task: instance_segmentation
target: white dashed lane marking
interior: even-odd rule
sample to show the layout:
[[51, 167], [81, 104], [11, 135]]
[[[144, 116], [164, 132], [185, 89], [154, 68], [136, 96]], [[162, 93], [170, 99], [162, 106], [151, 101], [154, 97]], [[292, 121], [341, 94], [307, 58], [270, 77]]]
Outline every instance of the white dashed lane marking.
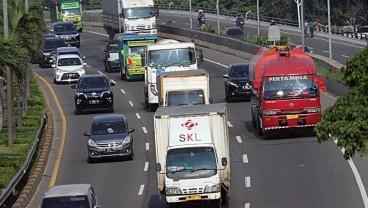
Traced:
[[138, 194], [139, 196], [143, 194], [144, 188], [144, 184], [140, 185], [140, 188]]
[[148, 133], [146, 128], [144, 127], [142, 127], [144, 133], [147, 134]]
[[149, 149], [149, 143], [145, 143], [146, 147], [147, 152]]
[[248, 163], [248, 159], [247, 154], [243, 154], [242, 159], [243, 159], [243, 163]]
[[125, 94], [125, 91], [122, 89], [120, 89], [123, 94]]
[[136, 113], [136, 117], [139, 119], [141, 119], [140, 115], [138, 114], [140, 113]]
[[250, 177], [248, 176], [249, 177], [245, 177], [245, 185], [247, 188], [251, 187]]
[[144, 171], [146, 172], [147, 171], [149, 166], [149, 162], [145, 162]]
[[240, 136], [236, 136], [236, 138], [238, 142], [238, 143], [242, 143], [242, 140]]
[[230, 128], [234, 127], [231, 123], [230, 121], [227, 121], [228, 128], [229, 126]]
[[134, 107], [133, 102], [131, 101], [129, 101], [130, 106], [133, 107]]
[[245, 203], [245, 204], [244, 208], [250, 208], [250, 203]]

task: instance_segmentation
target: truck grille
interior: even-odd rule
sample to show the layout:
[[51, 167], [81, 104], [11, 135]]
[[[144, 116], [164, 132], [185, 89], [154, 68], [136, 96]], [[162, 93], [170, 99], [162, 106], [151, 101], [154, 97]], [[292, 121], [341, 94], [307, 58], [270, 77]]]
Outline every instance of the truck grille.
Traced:
[[151, 25], [147, 25], [147, 28], [146, 25], [137, 25], [136, 28], [137, 30], [141, 30], [150, 29], [152, 28]]
[[200, 187], [201, 188], [183, 188], [182, 191], [183, 194], [197, 194], [202, 193], [204, 192], [204, 188]]

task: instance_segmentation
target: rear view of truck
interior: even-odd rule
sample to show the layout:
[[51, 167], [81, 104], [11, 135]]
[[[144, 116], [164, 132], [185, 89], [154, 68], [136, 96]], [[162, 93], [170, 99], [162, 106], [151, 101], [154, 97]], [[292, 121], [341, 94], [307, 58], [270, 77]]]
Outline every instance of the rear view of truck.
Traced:
[[158, 73], [157, 78], [158, 82], [157, 82], [159, 93], [159, 100], [160, 106], [171, 106], [188, 105], [209, 104], [212, 102], [212, 98], [210, 97], [209, 82], [209, 74], [203, 69], [197, 69], [199, 70], [179, 71]]
[[179, 206], [183, 204], [194, 203], [199, 203], [210, 204], [210, 207], [218, 208], [227, 201], [230, 187], [230, 162], [229, 145], [226, 104], [216, 104], [189, 106], [163, 107], [159, 107], [154, 116], [156, 159], [156, 167], [158, 182], [158, 189], [161, 194], [165, 196], [169, 207]]

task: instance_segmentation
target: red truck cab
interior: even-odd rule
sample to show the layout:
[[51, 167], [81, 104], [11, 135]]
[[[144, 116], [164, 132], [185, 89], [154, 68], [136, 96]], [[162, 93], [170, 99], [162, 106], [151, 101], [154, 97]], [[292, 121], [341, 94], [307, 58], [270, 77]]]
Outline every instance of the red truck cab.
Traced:
[[321, 110], [320, 93], [326, 90], [323, 78], [318, 77], [314, 61], [299, 48], [291, 46], [279, 46], [270, 48], [266, 47], [260, 49], [250, 62], [251, 66], [250, 75], [253, 80], [253, 87], [255, 96], [252, 99], [252, 125], [256, 128], [258, 135], [268, 138], [274, 130], [280, 129], [314, 127], [321, 119]]

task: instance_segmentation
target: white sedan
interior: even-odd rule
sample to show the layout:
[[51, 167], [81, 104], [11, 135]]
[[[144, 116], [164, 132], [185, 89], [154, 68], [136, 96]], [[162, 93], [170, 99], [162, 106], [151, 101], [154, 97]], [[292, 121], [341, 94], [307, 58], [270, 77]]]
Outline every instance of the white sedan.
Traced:
[[79, 56], [75, 54], [68, 54], [66, 55], [59, 55], [56, 59], [56, 63], [52, 66], [54, 69], [54, 83], [56, 84], [60, 82], [68, 82], [66, 83], [74, 82], [78, 81], [79, 77], [80, 77], [85, 74], [85, 69], [86, 63], [83, 63], [83, 61], [80, 56]]

